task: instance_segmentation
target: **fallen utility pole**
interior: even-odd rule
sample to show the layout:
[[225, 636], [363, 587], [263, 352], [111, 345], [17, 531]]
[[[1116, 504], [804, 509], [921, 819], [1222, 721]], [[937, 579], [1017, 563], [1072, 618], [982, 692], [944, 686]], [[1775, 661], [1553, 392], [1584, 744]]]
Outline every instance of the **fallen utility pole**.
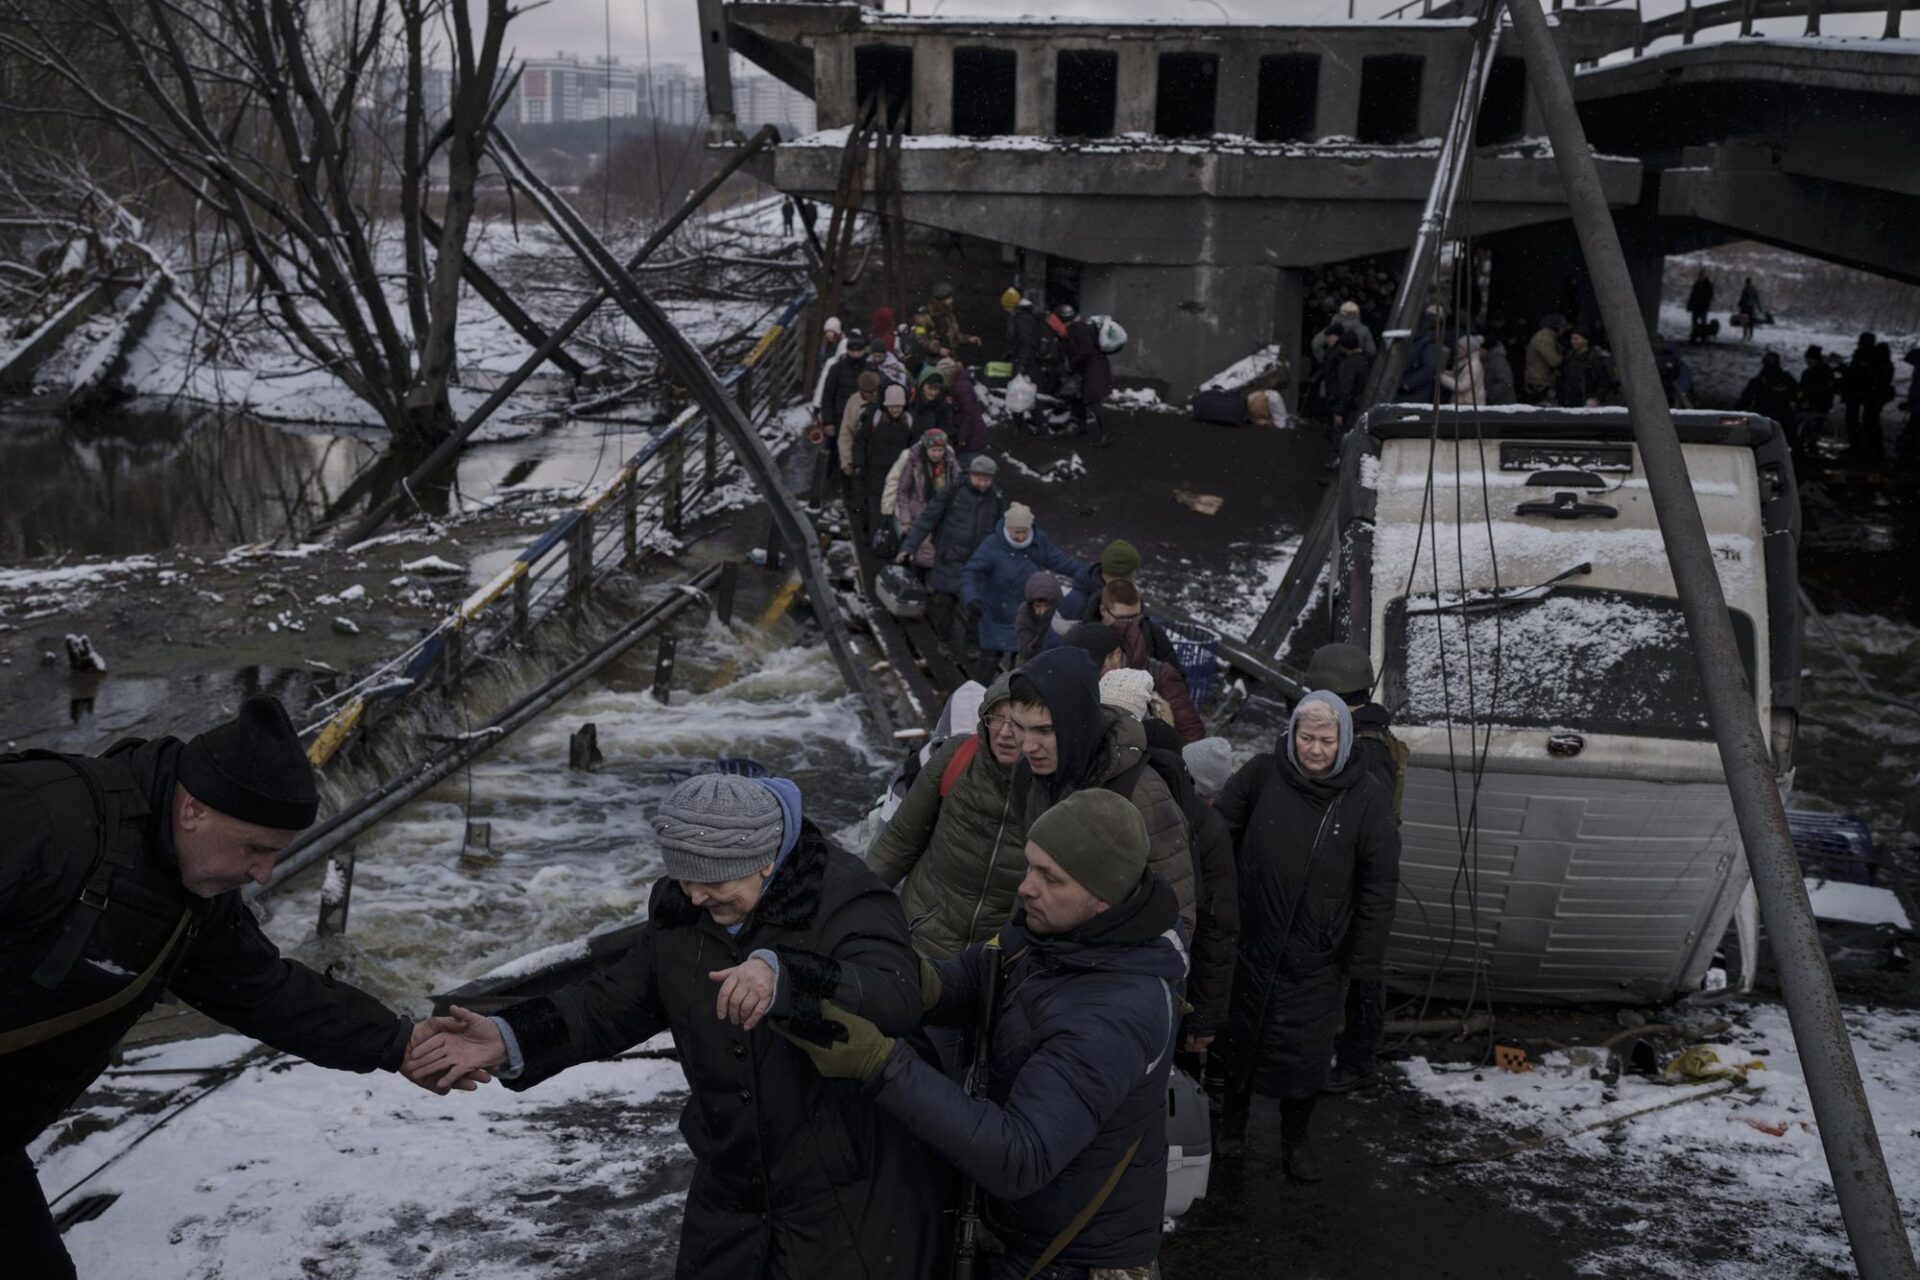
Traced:
[[[518, 304], [509, 291], [480, 266], [472, 254], [462, 254], [461, 277], [531, 347], [542, 349], [549, 343], [550, 334]], [[577, 379], [587, 375], [587, 368], [557, 343], [547, 358], [561, 371]], [[430, 242], [437, 244], [442, 236], [441, 224], [424, 212], [421, 217], [421, 230]]]
[[[408, 474], [390, 497], [382, 501], [336, 542], [341, 546], [352, 546], [372, 536], [415, 491], [426, 486], [455, 461], [467, 438], [499, 408], [539, 367], [553, 357], [567, 340], [611, 295], [603, 286], [584, 302], [493, 390], [485, 402]], [[626, 266], [629, 271], [636, 269], [737, 170], [759, 151], [778, 140], [778, 130], [769, 125], [762, 128], [704, 184], [650, 235]]]
[[894, 731], [892, 708], [883, 690], [851, 646], [810, 520], [782, 481], [777, 463], [737, 400], [727, 391], [704, 358], [614, 258], [579, 215], [525, 164], [509, 138], [496, 128], [489, 149], [508, 180], [532, 194], [560, 236], [653, 344], [660, 357], [686, 386], [705, 414], [726, 434], [737, 459], [772, 513], [775, 525], [794, 558], [814, 614], [847, 687], [861, 695], [876, 733], [890, 738]]
[[271, 892], [308, 867], [324, 859], [427, 790], [532, 721], [638, 643], [661, 628], [689, 606], [706, 598], [704, 592], [721, 578], [725, 566], [714, 564], [674, 590], [596, 648], [556, 672], [547, 682], [484, 725], [457, 738], [418, 769], [392, 779], [302, 835], [279, 853], [270, 882], [245, 890], [250, 900]]
[[1747, 685], [1723, 590], [1605, 194], [1575, 107], [1571, 87], [1538, 0], [1515, 0], [1509, 8], [1534, 94], [1544, 118], [1585, 260], [1620, 369], [1636, 441], [1694, 653], [1747, 861], [1772, 947], [1792, 1029], [1853, 1255], [1862, 1280], [1913, 1280], [1919, 1278], [1808, 898], [1751, 691]]

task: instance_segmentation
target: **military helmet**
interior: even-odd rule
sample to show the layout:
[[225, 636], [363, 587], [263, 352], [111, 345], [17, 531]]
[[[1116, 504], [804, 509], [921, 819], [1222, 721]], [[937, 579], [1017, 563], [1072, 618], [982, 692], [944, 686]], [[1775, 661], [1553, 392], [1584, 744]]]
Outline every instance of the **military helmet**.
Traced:
[[1374, 681], [1374, 674], [1368, 654], [1358, 646], [1344, 643], [1330, 643], [1315, 650], [1310, 659], [1306, 674], [1306, 683], [1310, 691], [1324, 690], [1343, 696], [1371, 691]]
[[949, 300], [953, 298], [956, 292], [955, 287], [951, 282], [944, 281], [934, 284], [931, 293], [934, 300]]

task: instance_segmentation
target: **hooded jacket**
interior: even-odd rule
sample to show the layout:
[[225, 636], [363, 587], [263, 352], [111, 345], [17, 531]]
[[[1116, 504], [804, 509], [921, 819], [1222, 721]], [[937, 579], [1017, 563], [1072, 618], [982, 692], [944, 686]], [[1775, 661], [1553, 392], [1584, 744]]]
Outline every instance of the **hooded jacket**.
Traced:
[[[1126, 1268], [1150, 1264], [1158, 1257], [1166, 1178], [1166, 1090], [1187, 960], [1175, 929], [1176, 905], [1169, 887], [1149, 871], [1129, 898], [1067, 934], [1029, 933], [1023, 908], [1002, 932], [1002, 970], [984, 1098], [971, 1098], [935, 1068], [898, 1046], [874, 1085], [879, 1105], [981, 1186], [989, 1198], [987, 1223], [1007, 1246], [1007, 1263], [1026, 1269], [1120, 1168], [1124, 1171], [1100, 1208], [1054, 1261], [1069, 1268]], [[928, 1020], [937, 1025], [973, 1028], [990, 953], [976, 944], [956, 959], [940, 962], [941, 995]]]
[[1545, 324], [1530, 337], [1526, 348], [1524, 371], [1525, 388], [1530, 395], [1557, 392], [1560, 382], [1560, 371], [1564, 358], [1558, 331]]
[[1139, 720], [1101, 706], [1092, 659], [1081, 649], [1066, 647], [1042, 653], [1019, 670], [1035, 686], [1052, 717], [1058, 763], [1052, 775], [1036, 776], [1024, 759], [1015, 768], [1016, 797], [1023, 797], [1027, 829], [1049, 808], [1078, 790], [1102, 786], [1127, 796], [1140, 812], [1149, 836], [1149, 866], [1174, 889], [1187, 938], [1192, 938], [1196, 919], [1194, 862], [1184, 813], [1146, 757], [1146, 734]]
[[1442, 371], [1437, 375], [1442, 389], [1448, 393], [1452, 403], [1458, 406], [1481, 406], [1491, 403], [1487, 372], [1482, 354], [1484, 340], [1475, 334], [1466, 338], [1456, 345], [1456, 358], [1452, 369]]
[[1312, 1097], [1324, 1081], [1340, 1011], [1343, 977], [1379, 978], [1397, 894], [1400, 843], [1391, 812], [1391, 792], [1377, 780], [1368, 754], [1354, 749], [1352, 724], [1342, 710], [1342, 758], [1325, 777], [1310, 777], [1291, 759], [1292, 720], [1276, 751], [1257, 756], [1231, 778], [1214, 805], [1233, 833], [1240, 869], [1241, 945], [1226, 1036], [1226, 1057], [1232, 1074], [1260, 1094], [1288, 1099]]
[[1035, 527], [1026, 543], [1017, 547], [1008, 540], [1003, 516], [990, 536], [980, 543], [964, 565], [960, 595], [963, 604], [980, 604], [979, 638], [981, 650], [1007, 652], [1017, 651], [1016, 617], [1024, 602], [1024, 585], [1035, 570], [1046, 569], [1071, 578], [1087, 573], [1088, 564], [1059, 550], [1041, 529]]
[[946, 1189], [942, 1165], [862, 1096], [859, 1084], [822, 1079], [802, 1052], [764, 1021], [750, 1032], [715, 1016], [713, 971], [737, 966], [761, 947], [773, 950], [781, 962], [773, 1015], [812, 1035], [824, 1032], [819, 1002], [828, 998], [900, 1037], [912, 1035], [922, 1015], [916, 963], [899, 905], [865, 866], [803, 821], [796, 848], [779, 866], [738, 934], [716, 923], [669, 877], [655, 882], [647, 922], [631, 950], [597, 974], [555, 993], [511, 1005], [498, 1015], [512, 1027], [524, 1057], [524, 1068], [506, 1087], [522, 1091], [579, 1062], [607, 1057], [665, 1030], [671, 1033], [691, 1088], [679, 1126], [696, 1163], [686, 1200], [676, 1275], [682, 1278], [812, 1280], [825, 1276], [893, 1277], [932, 1274]]
[[[0, 1096], [6, 1099], [0, 1146], [24, 1147], [95, 1080], [126, 1030], [169, 990], [209, 1018], [321, 1066], [360, 1072], [397, 1069], [413, 1026], [370, 995], [281, 956], [236, 890], [205, 899], [188, 891], [181, 881], [170, 816], [181, 741], [169, 738], [119, 743], [99, 758], [40, 756], [0, 763], [0, 972], [0, 1031], [27, 1027], [98, 1003], [123, 991], [158, 959], [160, 967], [145, 987], [120, 1008], [60, 1035], [0, 1056]], [[98, 860], [102, 801], [117, 817], [109, 846], [130, 858], [112, 879], [105, 906], [73, 966], [49, 989], [33, 976], [63, 930]], [[78, 769], [91, 770], [92, 786]]]
[[[884, 883], [897, 889], [916, 951], [935, 959], [957, 955], [969, 945], [992, 936], [1011, 916], [1026, 868], [1026, 823], [1024, 806], [1014, 803], [1011, 768], [999, 764], [983, 737], [961, 733], [941, 744], [921, 768], [902, 803], [868, 849], [867, 863]], [[957, 752], [966, 749], [971, 755], [946, 795], [941, 794], [942, 781]]]
[[946, 399], [953, 405], [952, 428], [952, 442], [956, 451], [969, 454], [985, 451], [991, 440], [987, 419], [970, 370], [963, 366], [957, 366], [949, 383]]
[[1017, 653], [1022, 662], [1035, 656], [1040, 650], [1049, 630], [1048, 621], [1034, 610], [1033, 603], [1044, 599], [1057, 609], [1062, 597], [1062, 591], [1058, 577], [1050, 572], [1042, 570], [1030, 575], [1024, 589], [1024, 601], [1016, 619]]

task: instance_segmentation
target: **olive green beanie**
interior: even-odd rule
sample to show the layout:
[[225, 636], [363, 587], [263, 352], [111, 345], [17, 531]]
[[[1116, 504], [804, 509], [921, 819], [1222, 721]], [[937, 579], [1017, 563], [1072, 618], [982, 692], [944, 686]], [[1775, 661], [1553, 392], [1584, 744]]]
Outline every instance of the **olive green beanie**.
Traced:
[[1134, 892], [1148, 863], [1149, 837], [1142, 817], [1132, 801], [1104, 788], [1078, 791], [1047, 810], [1031, 827], [1027, 836], [1080, 885], [1110, 905], [1122, 903]]

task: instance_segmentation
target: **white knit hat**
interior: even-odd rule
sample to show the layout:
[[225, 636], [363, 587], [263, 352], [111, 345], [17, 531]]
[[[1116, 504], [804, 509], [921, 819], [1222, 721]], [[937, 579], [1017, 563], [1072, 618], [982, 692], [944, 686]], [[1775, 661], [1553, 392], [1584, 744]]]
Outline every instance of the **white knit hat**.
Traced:
[[1121, 667], [1100, 677], [1099, 688], [1102, 703], [1131, 715], [1136, 720], [1142, 720], [1146, 717], [1149, 701], [1154, 689], [1154, 678], [1148, 671]]

